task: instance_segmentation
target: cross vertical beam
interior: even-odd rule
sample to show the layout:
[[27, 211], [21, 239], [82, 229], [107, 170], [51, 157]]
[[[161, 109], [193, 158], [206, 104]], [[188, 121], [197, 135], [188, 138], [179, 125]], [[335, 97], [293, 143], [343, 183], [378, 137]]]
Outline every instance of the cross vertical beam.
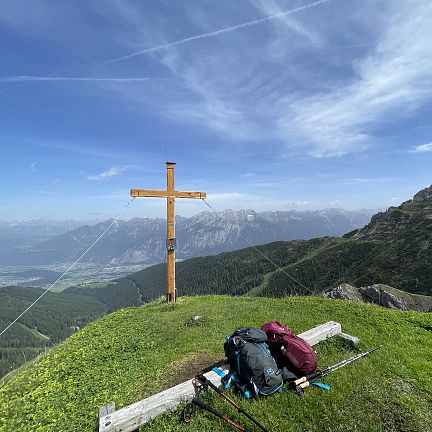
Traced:
[[191, 192], [175, 191], [175, 162], [167, 162], [167, 190], [155, 190], [133, 189], [131, 191], [131, 196], [136, 197], [167, 198], [167, 237], [166, 241], [167, 253], [167, 303], [176, 302], [175, 267], [175, 248], [176, 244], [175, 231], [175, 198], [183, 198], [206, 199], [206, 192]]
[[[175, 272], [175, 246], [170, 248], [170, 241], [175, 242], [175, 231], [175, 196], [168, 196], [167, 199], [167, 268], [167, 284], [168, 288], [167, 293], [167, 303], [176, 302]], [[167, 189], [168, 193], [173, 192], [175, 185], [175, 163], [171, 162], [167, 162]]]

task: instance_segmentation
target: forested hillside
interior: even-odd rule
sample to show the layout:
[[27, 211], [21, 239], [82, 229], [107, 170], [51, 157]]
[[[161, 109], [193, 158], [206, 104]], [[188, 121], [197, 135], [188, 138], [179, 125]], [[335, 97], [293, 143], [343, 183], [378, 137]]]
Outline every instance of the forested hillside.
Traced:
[[[413, 199], [374, 216], [369, 224], [362, 229], [351, 232], [342, 237], [325, 237], [304, 241], [277, 242], [259, 246], [259, 250], [287, 273], [281, 271], [253, 248], [211, 256], [187, 260], [177, 263], [176, 275], [178, 295], [201, 295], [208, 294], [253, 295], [273, 297], [282, 297], [288, 295], [318, 293], [345, 282], [357, 286], [383, 283], [408, 292], [428, 295], [432, 294], [432, 186], [415, 195]], [[110, 306], [113, 310], [126, 305], [138, 305], [158, 297], [165, 292], [166, 278], [164, 265], [156, 265], [96, 289], [85, 286], [74, 287], [67, 291], [94, 297]], [[294, 277], [300, 284], [290, 277]]]
[[[34, 357], [46, 348], [58, 343], [107, 311], [107, 307], [92, 298], [70, 294], [48, 293], [9, 329], [0, 337], [0, 377], [4, 375]], [[2, 330], [22, 312], [41, 294], [42, 290], [34, 288], [11, 286], [13, 287], [0, 287], [0, 330]]]
[[[223, 253], [215, 256], [202, 257], [186, 260], [176, 264], [176, 284], [179, 295], [195, 295], [218, 294], [241, 295], [246, 294], [265, 283], [270, 275], [275, 271], [275, 266], [252, 248], [247, 248], [239, 251]], [[87, 295], [95, 298], [109, 305], [112, 311], [127, 305], [139, 305], [157, 298], [165, 293], [166, 287], [166, 267], [163, 263], [148, 268], [112, 282], [108, 284], [95, 287], [86, 285], [68, 288], [65, 292]], [[292, 264], [313, 253], [321, 248], [338, 241], [338, 238], [321, 238], [308, 241], [277, 242], [256, 247], [275, 263], [282, 267]]]

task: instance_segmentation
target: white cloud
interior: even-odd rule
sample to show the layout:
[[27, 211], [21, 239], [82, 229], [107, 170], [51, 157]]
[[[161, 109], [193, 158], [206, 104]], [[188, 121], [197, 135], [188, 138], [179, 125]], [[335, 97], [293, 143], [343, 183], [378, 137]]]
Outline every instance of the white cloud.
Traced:
[[[146, 114], [166, 116], [169, 121], [183, 124], [190, 122], [231, 140], [252, 142], [268, 146], [273, 142], [278, 153], [307, 154], [314, 157], [340, 156], [361, 151], [373, 145], [377, 127], [410, 116], [432, 97], [432, 45], [430, 41], [432, 6], [429, 0], [413, 0], [409, 2], [360, 2], [320, 1], [289, 11], [282, 10], [286, 3], [273, 0], [260, 0], [251, 8], [235, 8], [240, 24], [224, 27], [221, 23], [223, 17], [200, 11], [205, 17], [198, 29], [196, 21], [183, 33], [180, 27], [174, 34], [190, 37], [175, 39], [164, 16], [154, 23], [152, 12], [129, 2], [114, 1], [105, 16], [120, 18], [121, 28], [130, 30], [116, 32], [110, 43], [119, 44], [127, 54], [111, 60], [117, 62], [150, 53], [136, 60], [140, 66], [147, 61], [151, 64], [162, 62], [164, 74], [173, 77], [171, 81], [153, 81], [147, 86], [112, 85], [107, 81], [147, 80], [147, 78], [104, 78], [57, 76], [20, 76], [3, 78], [14, 82], [51, 80], [99, 81], [103, 89], [134, 103]], [[350, 55], [342, 58], [339, 50], [334, 50], [334, 41], [340, 43]], [[426, 144], [413, 149], [417, 153], [430, 151]], [[316, 70], [308, 63], [309, 57], [316, 61]], [[104, 178], [101, 173], [88, 179], [99, 180]], [[134, 63], [130, 62], [127, 70], [133, 70]], [[258, 9], [262, 18], [255, 19]], [[103, 3], [96, 2], [95, 11]], [[319, 63], [324, 57], [328, 63]], [[142, 48], [144, 40], [148, 48]]]
[[[299, 7], [284, 11], [279, 8], [273, 8], [273, 12], [278, 11], [271, 15], [261, 18], [235, 25], [218, 30], [204, 33], [153, 47], [143, 49], [124, 56], [113, 59], [106, 63], [117, 63], [140, 55], [147, 54], [166, 49], [176, 47], [183, 44], [202, 39], [218, 36], [225, 33], [229, 33], [237, 30], [246, 28], [277, 19], [284, 19], [289, 15], [318, 6], [323, 3], [326, 3], [331, 0], [319, 0]], [[298, 27], [293, 26], [299, 31]]]
[[38, 162], [31, 162], [29, 165], [29, 166], [31, 173], [35, 173], [36, 169], [36, 167], [38, 164]]
[[252, 197], [249, 195], [243, 194], [235, 192], [228, 192], [224, 193], [209, 193], [207, 197], [213, 201], [232, 200], [249, 199]]
[[388, 182], [393, 180], [393, 178], [391, 177], [377, 177], [375, 178], [349, 178], [341, 179], [337, 180], [340, 182], [347, 183], [371, 183]]
[[419, 153], [432, 152], [432, 142], [426, 144], [416, 146], [410, 151], [414, 153]]
[[54, 82], [59, 81], [92, 82], [126, 83], [143, 82], [154, 79], [149, 77], [129, 77], [125, 78], [117, 77], [77, 77], [43, 76], [33, 76], [19, 75], [21, 76], [0, 77], [0, 83], [19, 83], [41, 81]]
[[305, 44], [319, 46], [320, 48], [323, 44], [323, 41], [319, 34], [313, 26], [306, 26], [292, 14], [283, 14], [283, 10], [275, 0], [257, 0], [256, 5], [265, 15], [278, 16], [278, 20], [273, 20], [272, 23], [276, 33], [276, 35], [270, 43], [269, 47], [273, 56], [280, 57], [287, 53], [287, 49], [292, 45], [286, 43], [288, 37], [289, 38], [296, 37], [296, 40]]
[[309, 205], [310, 203], [308, 201], [304, 201], [298, 200], [299, 201], [294, 201], [285, 203], [284, 205], [285, 207], [294, 208], [305, 206]]
[[[204, 125], [234, 140], [263, 141], [280, 142], [279, 151], [320, 157], [341, 156], [362, 151], [373, 145], [376, 129], [382, 124], [408, 117], [430, 100], [432, 93], [432, 47], [430, 33], [432, 5], [429, 1], [419, 0], [404, 5], [386, 2], [386, 14], [379, 15], [380, 32], [373, 41], [362, 45], [370, 48], [369, 53], [360, 58], [350, 57], [352, 71], [330, 85], [321, 85], [320, 90], [312, 89], [308, 94], [299, 92], [294, 86], [292, 77], [304, 75], [302, 63], [292, 65], [286, 55], [276, 60], [269, 47], [286, 45], [287, 37], [280, 30], [284, 25], [297, 36], [290, 41], [291, 46], [322, 45], [322, 56], [330, 49], [329, 40], [320, 39], [319, 33], [286, 16], [272, 24], [278, 31], [270, 41], [260, 41], [254, 48], [261, 53], [258, 58], [248, 49], [242, 49], [244, 41], [237, 37], [233, 47], [227, 46], [215, 52], [199, 51], [194, 53], [182, 52], [182, 57], [174, 49], [166, 54], [163, 61], [195, 97], [188, 97], [174, 101], [166, 112], [173, 119]], [[261, 3], [261, 9], [269, 13], [281, 10], [275, 2]], [[274, 74], [262, 67], [262, 62], [271, 61], [283, 74]], [[369, 10], [375, 11], [373, 3], [366, 3]], [[357, 25], [368, 26], [357, 17]], [[322, 84], [323, 77], [317, 77]]]
[[349, 84], [340, 86], [333, 91], [315, 95], [280, 106], [281, 111], [287, 108], [286, 114], [278, 120], [280, 138], [295, 137], [305, 140], [311, 147], [309, 153], [315, 157], [336, 156], [361, 150], [371, 143], [376, 125], [382, 122], [390, 122], [402, 117], [411, 115], [414, 111], [429, 101], [432, 95], [432, 45], [430, 41], [430, 28], [432, 24], [432, 5], [430, 1], [420, 0], [407, 3], [394, 3], [394, 9], [382, 24], [383, 32], [374, 50], [367, 57], [354, 63], [356, 78]]
[[90, 180], [95, 181], [99, 181], [104, 180], [111, 177], [116, 176], [121, 174], [127, 170], [127, 167], [116, 167], [114, 166], [103, 172], [99, 174], [95, 175], [87, 176], [87, 179]]
[[[207, 128], [233, 141], [259, 141], [269, 137], [274, 126], [268, 114], [274, 102], [281, 94], [280, 87], [284, 86], [285, 74], [275, 78], [273, 72], [262, 68], [262, 61], [267, 62], [272, 56], [281, 62], [280, 54], [276, 54], [278, 46], [285, 45], [284, 38], [294, 39], [294, 43], [304, 39], [306, 43], [317, 45], [321, 43], [317, 33], [291, 18], [297, 13], [307, 16], [309, 12], [331, 0], [320, 0], [289, 10], [283, 10], [274, 2], [267, 5], [263, 2], [248, 10], [241, 8], [235, 9], [240, 20], [242, 16], [257, 16], [257, 9], [264, 17], [253, 20], [244, 20], [243, 23], [208, 32], [209, 28], [220, 28], [220, 19], [226, 16], [201, 15], [202, 10], [188, 9], [188, 19], [193, 21], [193, 27], [199, 26], [199, 35], [161, 44], [154, 41], [170, 41], [169, 33], [164, 33], [159, 30], [149, 30], [148, 21], [141, 14], [140, 8], [127, 8], [121, 12], [129, 22], [131, 16], [139, 17], [138, 22], [132, 21], [133, 32], [136, 36], [135, 40], [131, 37], [129, 43], [132, 48], [143, 40], [149, 41], [150, 48], [134, 50], [131, 54], [113, 59], [107, 63], [121, 61], [157, 51], [161, 51], [158, 56], [152, 55], [151, 61], [160, 61], [171, 72], [175, 79], [160, 86], [145, 89], [117, 88], [110, 89], [125, 99], [135, 103], [139, 107], [151, 107], [152, 113], [168, 117], [169, 121], [184, 124], [188, 122]], [[273, 28], [278, 29], [276, 40], [271, 41], [272, 51], [266, 38], [260, 38], [257, 45], [252, 45], [251, 40], [258, 34], [271, 34]], [[256, 32], [248, 29], [257, 26]], [[263, 51], [258, 57], [255, 51]], [[197, 43], [205, 38], [206, 42]], [[181, 50], [178, 45], [185, 45]]]
[[14, 142], [18, 145], [28, 145], [51, 149], [56, 153], [61, 152], [67, 152], [73, 154], [102, 158], [108, 158], [117, 160], [128, 159], [124, 152], [109, 150], [105, 148], [101, 149], [101, 142], [97, 141], [89, 141], [79, 145], [77, 142], [64, 139], [37, 138], [19, 137], [15, 137]]

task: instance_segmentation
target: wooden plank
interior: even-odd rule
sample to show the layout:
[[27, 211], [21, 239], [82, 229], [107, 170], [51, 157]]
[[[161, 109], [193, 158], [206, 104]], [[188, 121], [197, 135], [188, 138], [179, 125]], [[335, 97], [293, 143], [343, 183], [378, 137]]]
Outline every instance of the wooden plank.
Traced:
[[298, 336], [307, 341], [310, 345], [314, 345], [322, 341], [341, 333], [341, 326], [338, 322], [329, 321], [329, 322], [311, 329], [305, 332], [298, 335]]
[[116, 411], [115, 403], [113, 402], [110, 403], [100, 408], [99, 413], [99, 428], [100, 430], [103, 425], [105, 420], [103, 419], [110, 414], [111, 414]]
[[184, 198], [205, 199], [207, 194], [204, 192], [174, 191], [164, 190], [155, 190], [135, 189], [131, 189], [130, 194], [133, 197], [141, 197], [166, 198], [170, 197], [179, 198]]
[[206, 193], [204, 192], [198, 192], [178, 191], [174, 191], [176, 199], [177, 198], [186, 198], [205, 199], [206, 197]]
[[[175, 410], [181, 402], [189, 401], [194, 397], [195, 391], [191, 380], [185, 382], [133, 404], [105, 416], [100, 423], [99, 432], [131, 432], [163, 413]], [[316, 344], [331, 337], [341, 333], [341, 325], [336, 322], [330, 321], [298, 335], [312, 345]], [[221, 383], [221, 377], [212, 371], [204, 375], [218, 387]], [[224, 365], [221, 369], [228, 370], [228, 365]]]
[[343, 339], [351, 341], [354, 345], [357, 345], [360, 341], [360, 339], [354, 336], [344, 333], [340, 332], [342, 333], [337, 334], [337, 336], [343, 338]]

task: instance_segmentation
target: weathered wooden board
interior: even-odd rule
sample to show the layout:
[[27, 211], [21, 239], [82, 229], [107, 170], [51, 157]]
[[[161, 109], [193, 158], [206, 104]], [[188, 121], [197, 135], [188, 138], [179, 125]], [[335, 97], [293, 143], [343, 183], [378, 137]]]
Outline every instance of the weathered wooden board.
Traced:
[[100, 408], [99, 415], [101, 418], [115, 411], [115, 403], [113, 402], [110, 403]]
[[[194, 396], [195, 392], [191, 377], [189, 381], [185, 382], [133, 404], [118, 410], [105, 416], [100, 417], [99, 432], [132, 432], [159, 415], [176, 409], [180, 403], [191, 400]], [[341, 333], [341, 324], [330, 321], [298, 335], [312, 345], [316, 344], [331, 337], [335, 336]], [[221, 383], [221, 377], [212, 371], [204, 375], [218, 387]], [[222, 369], [227, 370], [229, 365], [225, 365]]]
[[343, 338], [343, 339], [351, 341], [354, 345], [357, 345], [360, 341], [360, 339], [354, 336], [344, 333], [340, 333], [336, 336]]

